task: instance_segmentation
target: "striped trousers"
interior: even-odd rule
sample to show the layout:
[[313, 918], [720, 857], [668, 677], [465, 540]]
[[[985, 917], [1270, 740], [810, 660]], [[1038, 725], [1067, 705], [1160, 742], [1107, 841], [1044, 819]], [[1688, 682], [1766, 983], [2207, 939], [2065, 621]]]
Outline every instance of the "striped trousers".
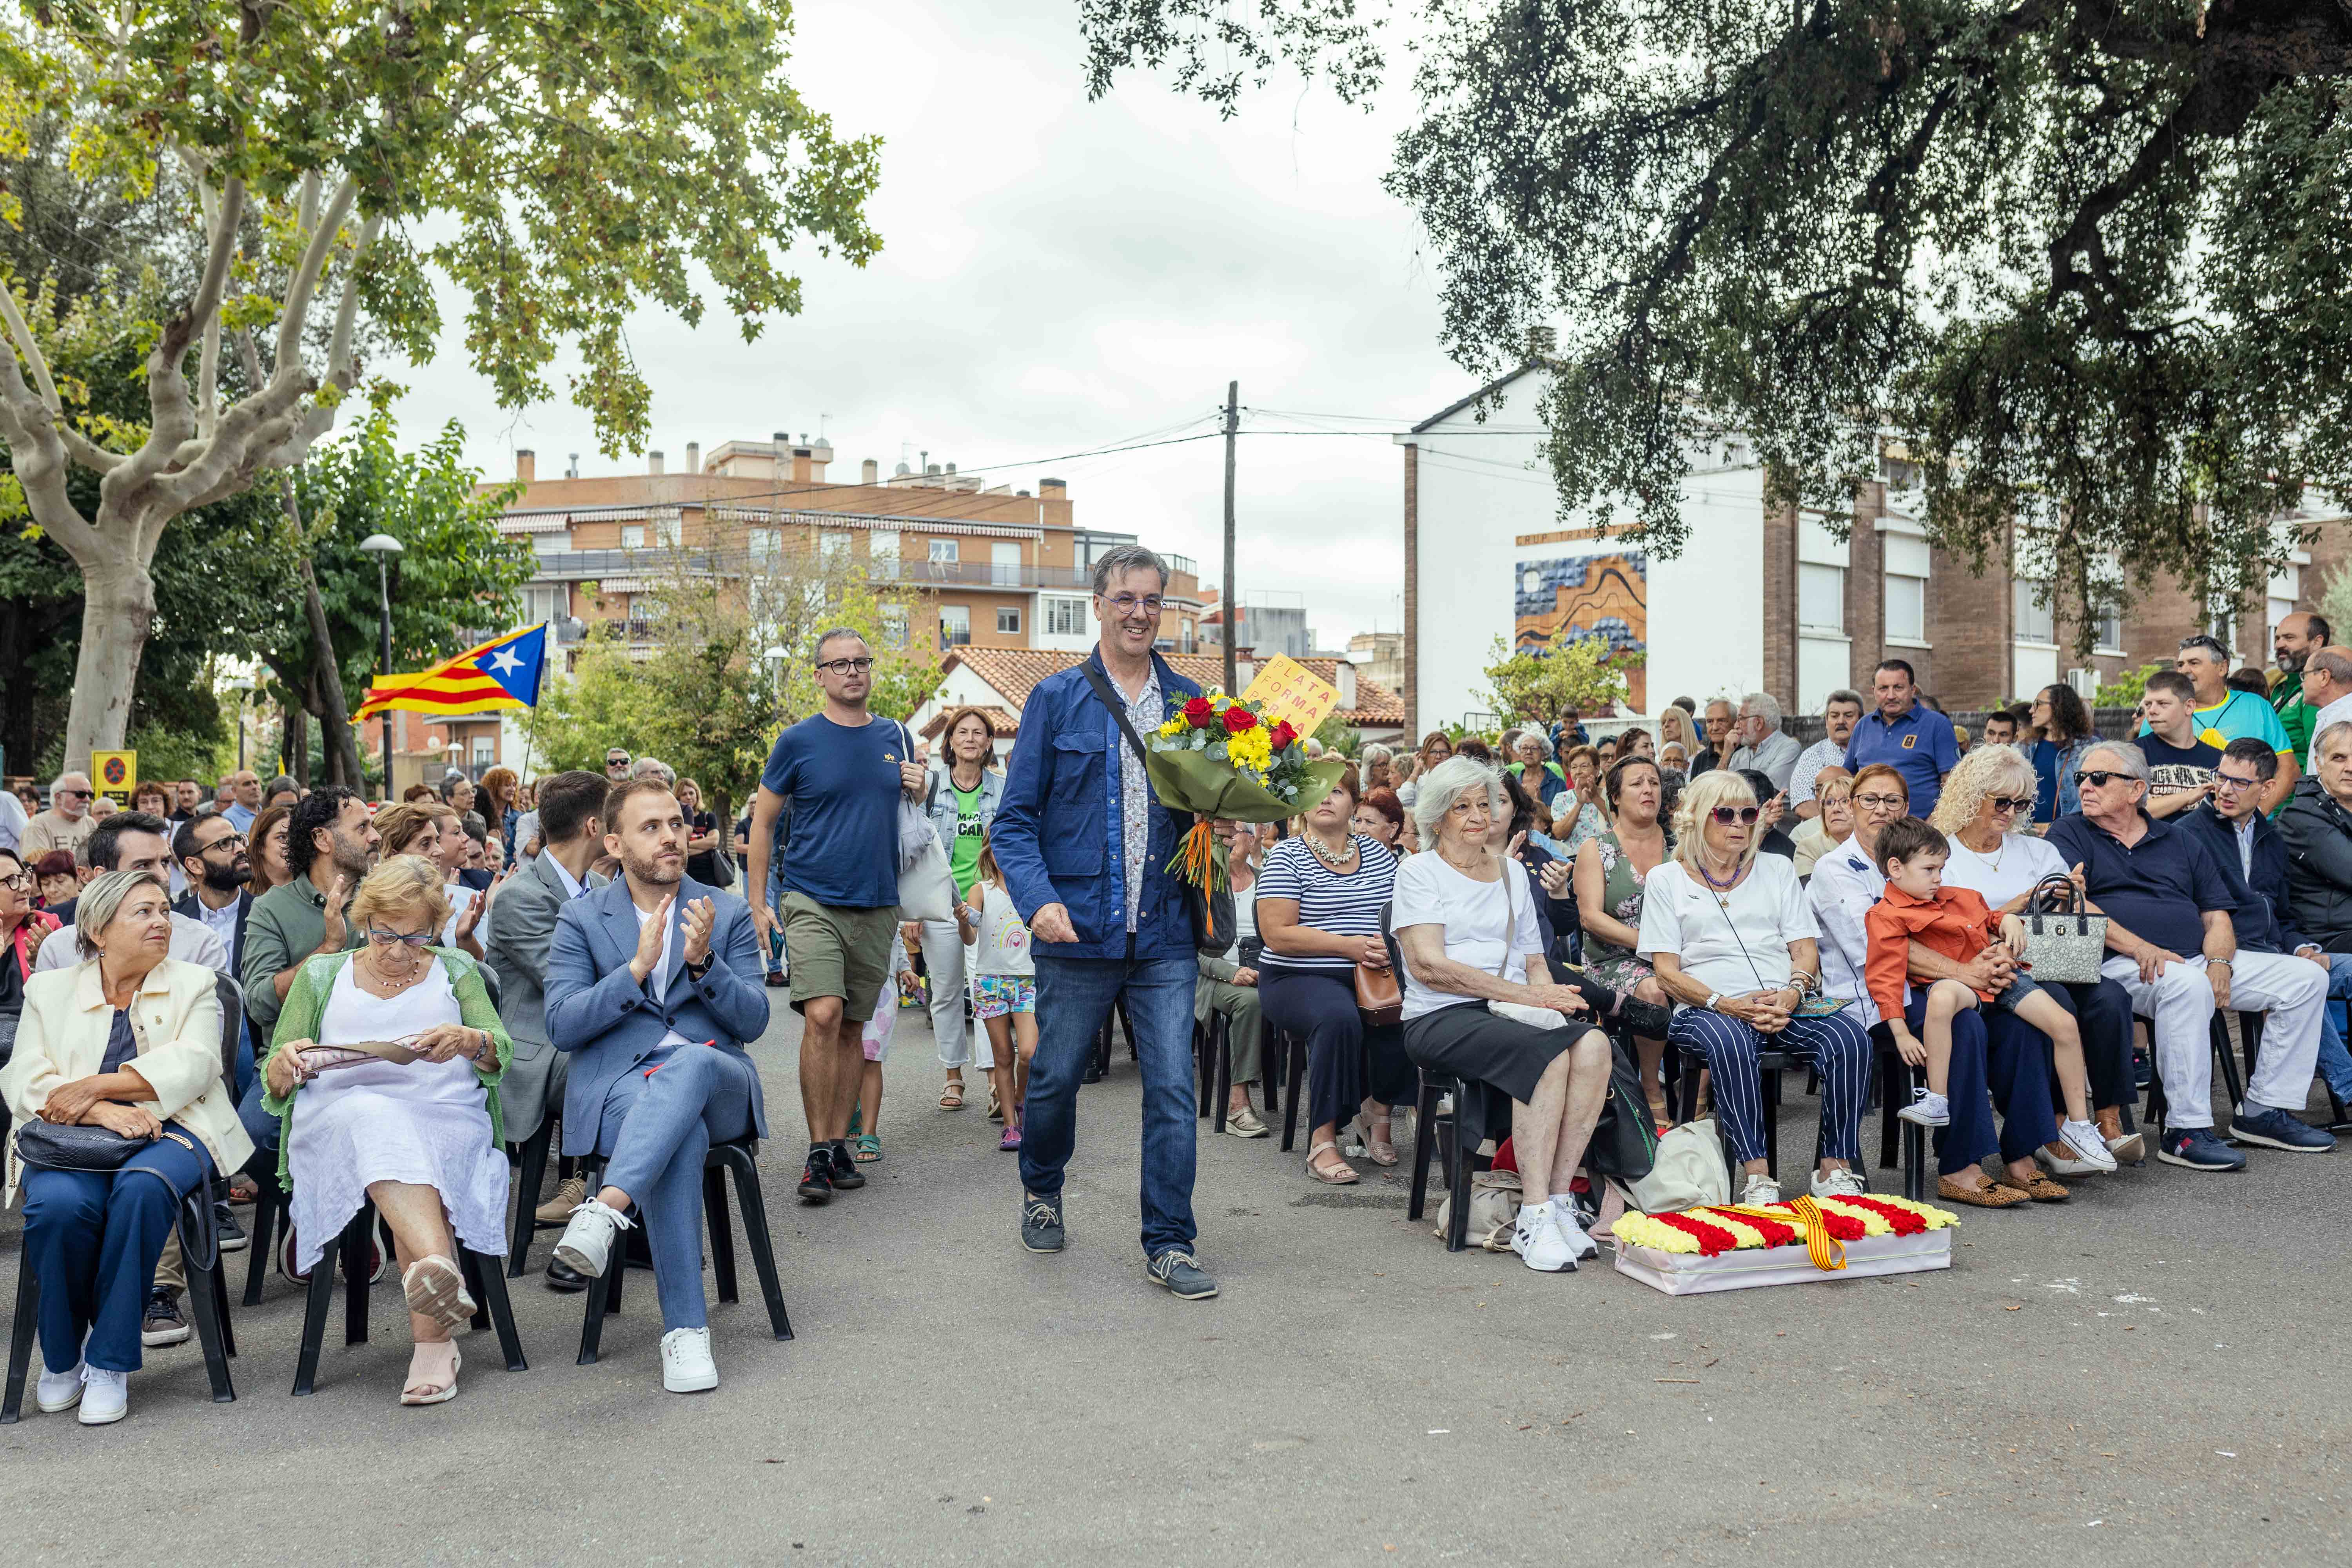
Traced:
[[1822, 1150], [1824, 1156], [1854, 1162], [1859, 1156], [1859, 1129], [1868, 1098], [1872, 1068], [1869, 1034], [1851, 1008], [1825, 1016], [1795, 1018], [1777, 1036], [1764, 1036], [1742, 1021], [1691, 1005], [1676, 1011], [1666, 1036], [1672, 1045], [1703, 1050], [1710, 1070], [1714, 1109], [1741, 1162], [1766, 1159], [1765, 1110], [1759, 1063], [1759, 1052], [1769, 1049], [1815, 1062], [1821, 1079]]

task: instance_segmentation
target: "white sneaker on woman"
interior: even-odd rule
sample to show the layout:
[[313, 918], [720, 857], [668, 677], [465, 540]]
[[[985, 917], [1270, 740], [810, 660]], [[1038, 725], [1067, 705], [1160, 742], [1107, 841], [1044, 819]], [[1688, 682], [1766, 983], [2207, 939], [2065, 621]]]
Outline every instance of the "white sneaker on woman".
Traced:
[[84, 1389], [79, 1405], [79, 1421], [85, 1426], [101, 1426], [120, 1421], [127, 1413], [127, 1373], [86, 1366], [83, 1370]]
[[605, 1271], [614, 1235], [632, 1227], [632, 1223], [624, 1213], [593, 1197], [576, 1207], [555, 1249], [555, 1257], [568, 1268], [587, 1278], [599, 1278]]
[[2111, 1173], [2116, 1170], [2118, 1162], [2095, 1123], [2087, 1121], [2063, 1121], [2060, 1129], [2061, 1140], [2081, 1163], [2093, 1171]]
[[52, 1414], [69, 1409], [80, 1402], [84, 1392], [84, 1365], [79, 1362], [65, 1373], [51, 1373], [44, 1367], [38, 1378], [36, 1390], [37, 1407], [43, 1414]]
[[1842, 1167], [1830, 1170], [1826, 1174], [1818, 1175], [1811, 1182], [1811, 1194], [1816, 1198], [1832, 1195], [1851, 1197], [1865, 1195], [1867, 1190], [1861, 1177], [1851, 1169]]
[[1769, 1206], [1781, 1202], [1781, 1190], [1776, 1180], [1764, 1173], [1747, 1175], [1743, 1184], [1739, 1199], [1740, 1205], [1748, 1206]]
[[709, 1328], [680, 1328], [665, 1333], [660, 1342], [665, 1390], [674, 1393], [703, 1392], [717, 1387], [719, 1375], [710, 1352]]
[[1511, 1240], [1512, 1250], [1519, 1255], [1528, 1268], [1544, 1272], [1575, 1271], [1576, 1250], [1558, 1225], [1555, 1207], [1548, 1201], [1542, 1204], [1520, 1206]]

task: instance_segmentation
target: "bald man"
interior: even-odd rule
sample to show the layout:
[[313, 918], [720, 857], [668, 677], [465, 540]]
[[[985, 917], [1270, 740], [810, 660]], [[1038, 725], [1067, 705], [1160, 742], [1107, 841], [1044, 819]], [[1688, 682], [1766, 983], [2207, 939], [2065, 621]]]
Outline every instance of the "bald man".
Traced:
[[2333, 631], [2324, 616], [2306, 612], [2295, 612], [2283, 618], [2273, 635], [2274, 663], [2281, 675], [2270, 690], [2270, 700], [2305, 770], [2308, 771], [2308, 749], [2317, 709], [2325, 705], [2305, 689], [2304, 676], [2309, 657], [2329, 643]]

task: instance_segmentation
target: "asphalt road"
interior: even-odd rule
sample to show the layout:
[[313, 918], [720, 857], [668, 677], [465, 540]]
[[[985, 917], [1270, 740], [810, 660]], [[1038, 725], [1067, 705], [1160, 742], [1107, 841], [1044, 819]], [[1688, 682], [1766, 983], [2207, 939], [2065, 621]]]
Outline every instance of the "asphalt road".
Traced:
[[[290, 1399], [300, 1300], [282, 1281], [236, 1321], [238, 1402], [212, 1405], [194, 1344], [150, 1353], [124, 1424], [89, 1431], [59, 1415], [0, 1429], [0, 1536], [13, 1563], [786, 1562], [875, 1563], [1508, 1562], [1880, 1563], [1958, 1548], [1981, 1563], [2341, 1561], [2346, 1552], [2344, 1315], [2352, 1279], [2334, 1222], [2352, 1190], [2352, 1156], [2257, 1154], [2239, 1178], [2148, 1166], [2083, 1184], [2066, 1205], [1966, 1216], [1952, 1270], [1670, 1300], [1593, 1263], [1573, 1276], [1535, 1276], [1507, 1255], [1456, 1254], [1404, 1219], [1404, 1166], [1339, 1192], [1312, 1185], [1273, 1143], [1202, 1135], [1196, 1210], [1220, 1299], [1180, 1303], [1144, 1283], [1135, 1234], [1139, 1077], [1125, 1058], [1083, 1096], [1065, 1255], [1033, 1258], [1016, 1244], [1018, 1176], [979, 1104], [941, 1114], [927, 1030], [903, 1022], [883, 1124], [887, 1153], [866, 1189], [811, 1210], [793, 1202], [796, 1019], [784, 1008], [759, 1054], [778, 1133], [763, 1169], [796, 1341], [771, 1341], [756, 1297], [712, 1314], [721, 1387], [689, 1398], [661, 1392], [649, 1277], [605, 1332], [600, 1365], [574, 1367], [581, 1300], [515, 1282], [530, 1372], [504, 1373], [488, 1335], [475, 1336], [457, 1401], [420, 1411], [394, 1405], [408, 1352], [390, 1286], [376, 1290], [375, 1339], [347, 1350], [331, 1329], [315, 1395]], [[18, 1220], [0, 1219], [0, 1301], [14, 1300]], [[1783, 1146], [1809, 1147], [1811, 1102], [1797, 1099]]]

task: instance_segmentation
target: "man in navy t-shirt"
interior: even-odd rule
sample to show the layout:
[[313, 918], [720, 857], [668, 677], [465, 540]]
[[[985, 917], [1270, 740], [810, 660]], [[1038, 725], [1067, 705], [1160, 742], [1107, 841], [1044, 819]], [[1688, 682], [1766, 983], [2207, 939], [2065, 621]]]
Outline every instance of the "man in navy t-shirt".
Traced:
[[1930, 816], [1940, 793], [1942, 778], [1959, 760], [1956, 734], [1949, 719], [1918, 701], [1913, 668], [1902, 659], [1886, 659], [1878, 666], [1874, 687], [1878, 710], [1856, 723], [1845, 752], [1843, 765], [1850, 773], [1881, 763], [1894, 767], [1906, 778], [1910, 798], [1910, 815], [1924, 819]]
[[[804, 1019], [799, 1076], [811, 1144], [798, 1194], [812, 1205], [866, 1184], [847, 1144], [847, 1127], [864, 1071], [861, 1033], [889, 975], [898, 892], [898, 803], [924, 782], [901, 723], [867, 711], [873, 659], [860, 634], [839, 627], [819, 637], [816, 669], [825, 700], [823, 710], [783, 731], [774, 743], [754, 803], [746, 868], [748, 888], [763, 887], [777, 819], [789, 802], [792, 811], [780, 879], [791, 1004]], [[778, 914], [762, 901], [754, 912], [763, 934], [777, 930]]]

